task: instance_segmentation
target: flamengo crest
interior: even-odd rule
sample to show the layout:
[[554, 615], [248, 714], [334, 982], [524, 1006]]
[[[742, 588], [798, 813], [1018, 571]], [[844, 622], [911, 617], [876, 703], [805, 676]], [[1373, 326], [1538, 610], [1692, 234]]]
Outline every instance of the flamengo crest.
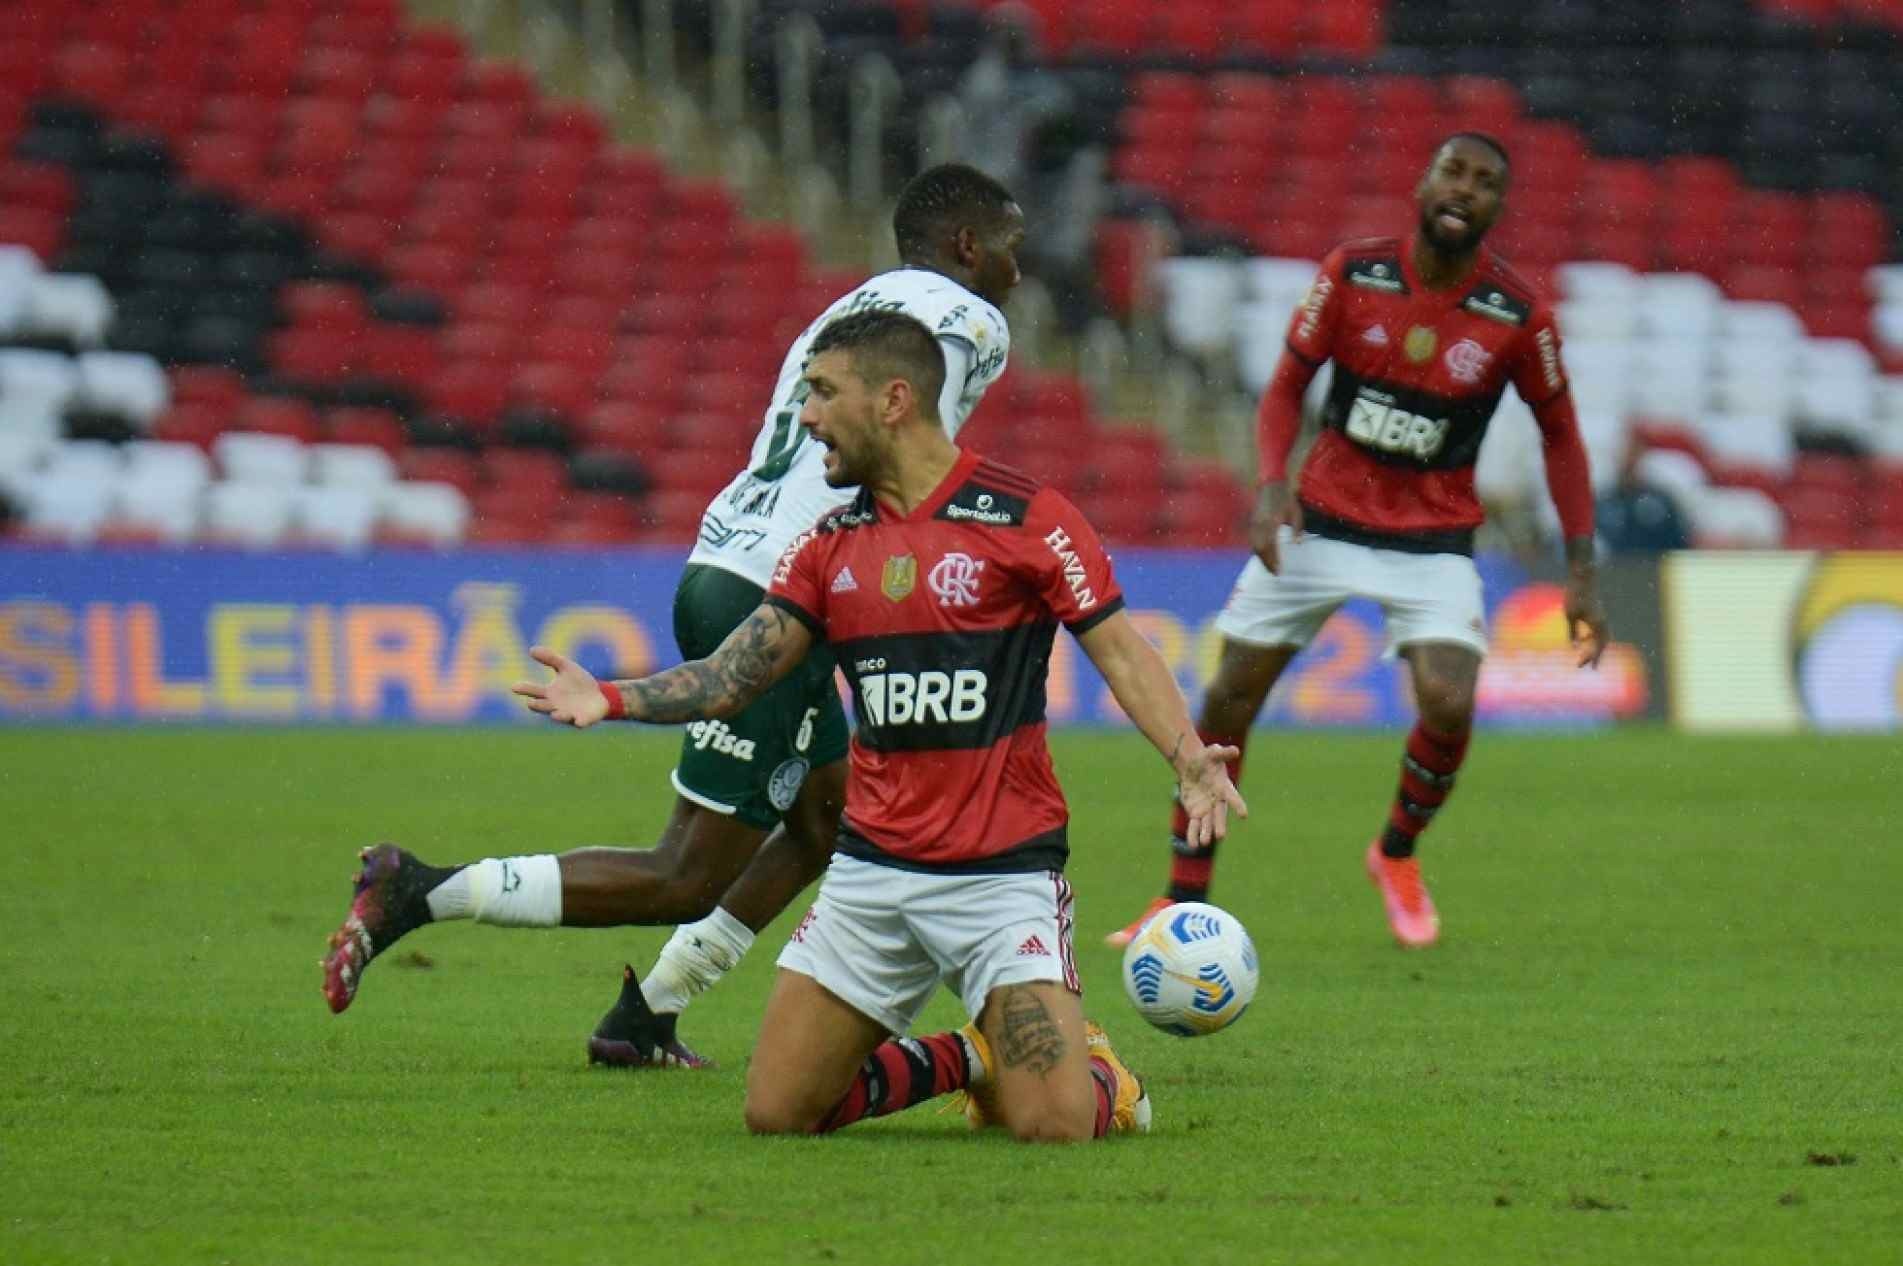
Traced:
[[934, 594], [938, 596], [941, 606], [950, 607], [976, 606], [979, 602], [978, 583], [986, 564], [985, 560], [977, 560], [962, 551], [946, 554], [935, 564], [928, 574], [928, 584]]

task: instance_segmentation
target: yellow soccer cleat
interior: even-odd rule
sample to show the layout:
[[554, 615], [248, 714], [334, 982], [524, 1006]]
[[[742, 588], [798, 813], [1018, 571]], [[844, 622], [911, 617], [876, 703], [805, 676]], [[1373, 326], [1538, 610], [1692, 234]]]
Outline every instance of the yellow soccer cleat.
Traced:
[[1110, 1133], [1148, 1133], [1152, 1122], [1152, 1104], [1141, 1080], [1116, 1054], [1103, 1028], [1092, 1021], [1086, 1021], [1086, 1039], [1090, 1055], [1106, 1064], [1115, 1081], [1115, 1094]]

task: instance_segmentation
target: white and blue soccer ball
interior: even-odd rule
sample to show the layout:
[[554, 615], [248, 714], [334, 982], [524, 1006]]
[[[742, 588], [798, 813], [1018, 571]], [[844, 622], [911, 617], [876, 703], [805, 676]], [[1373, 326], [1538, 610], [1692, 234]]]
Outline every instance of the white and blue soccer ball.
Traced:
[[1223, 909], [1204, 903], [1189, 902], [1170, 905], [1151, 918], [1125, 949], [1122, 968], [1125, 991], [1136, 1010], [1155, 1027], [1180, 1036], [1191, 1037], [1214, 1033], [1233, 1023], [1250, 1006], [1259, 982], [1259, 963], [1251, 939], [1239, 921]]

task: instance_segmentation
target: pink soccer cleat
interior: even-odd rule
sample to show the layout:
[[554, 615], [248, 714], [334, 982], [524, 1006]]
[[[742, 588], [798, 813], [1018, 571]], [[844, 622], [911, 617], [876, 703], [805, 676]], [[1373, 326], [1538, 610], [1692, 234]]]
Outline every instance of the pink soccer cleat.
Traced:
[[1382, 895], [1389, 924], [1398, 942], [1406, 948], [1425, 948], [1436, 943], [1439, 933], [1439, 917], [1420, 875], [1418, 860], [1412, 857], [1401, 859], [1388, 858], [1381, 852], [1378, 840], [1370, 845], [1366, 855], [1366, 866], [1370, 878]]
[[443, 876], [397, 846], [385, 843], [360, 851], [361, 870], [356, 878], [352, 903], [345, 922], [329, 937], [328, 951], [322, 962], [324, 973], [323, 991], [332, 1012], [340, 1013], [350, 1006], [368, 964], [406, 933], [430, 920], [425, 894]]

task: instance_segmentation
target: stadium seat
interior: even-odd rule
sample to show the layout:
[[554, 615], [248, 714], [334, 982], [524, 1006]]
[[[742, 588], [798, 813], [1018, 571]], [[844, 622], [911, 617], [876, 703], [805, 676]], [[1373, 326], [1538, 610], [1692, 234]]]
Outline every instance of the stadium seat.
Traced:
[[294, 528], [297, 539], [302, 542], [345, 551], [362, 551], [372, 544], [379, 515], [379, 488], [360, 485], [332, 484], [300, 487], [294, 491], [292, 499]]
[[284, 484], [245, 481], [214, 483], [207, 491], [203, 501], [202, 539], [209, 543], [255, 549], [269, 549], [283, 544], [289, 535], [293, 521], [295, 488]]
[[316, 484], [358, 488], [373, 492], [396, 481], [396, 464], [384, 449], [375, 445], [332, 442], [313, 444], [308, 451], [311, 478]]
[[136, 353], [94, 351], [84, 353], [77, 358], [79, 380], [75, 403], [81, 408], [122, 417], [146, 431], [170, 403], [170, 388], [162, 366], [150, 356]]
[[470, 509], [468, 501], [458, 489], [445, 483], [418, 483], [405, 481], [390, 486], [381, 503], [381, 514], [377, 531], [379, 539], [391, 543], [425, 544], [438, 547], [450, 547], [461, 541], [469, 525]]
[[231, 430], [218, 436], [213, 446], [213, 454], [226, 480], [238, 483], [256, 483], [277, 486], [300, 484], [306, 479], [308, 455], [305, 445], [290, 436]]

